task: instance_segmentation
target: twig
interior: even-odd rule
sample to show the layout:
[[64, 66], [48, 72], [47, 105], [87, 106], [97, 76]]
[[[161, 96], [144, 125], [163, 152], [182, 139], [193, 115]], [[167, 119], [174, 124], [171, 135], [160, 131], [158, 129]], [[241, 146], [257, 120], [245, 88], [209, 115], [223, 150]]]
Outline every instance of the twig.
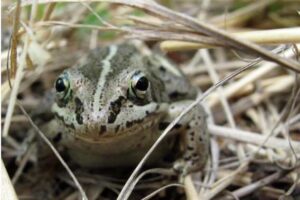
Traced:
[[[125, 191], [124, 192], [123, 196], [126, 198], [129, 198], [130, 195], [134, 189], [134, 188], [137, 184], [142, 178], [143, 177], [148, 174], [155, 173], [163, 174], [168, 175], [174, 175], [175, 173], [173, 169], [168, 169], [156, 168], [152, 168], [154, 169], [150, 169], [143, 172], [139, 175], [137, 177], [128, 187], [129, 188]], [[123, 190], [124, 186], [122, 189]], [[122, 191], [121, 192], [122, 194]], [[120, 194], [119, 195], [120, 197]]]
[[243, 172], [247, 166], [249, 162], [250, 161], [246, 161], [240, 165], [235, 171], [229, 174], [225, 177], [222, 179], [221, 179], [212, 186], [213, 189], [212, 189], [207, 193], [204, 195], [199, 198], [202, 199], [208, 200], [212, 198], [224, 189], [234, 181], [235, 177], [239, 175], [239, 173]]
[[[200, 34], [204, 34], [219, 40], [231, 47], [240, 50], [244, 50], [255, 55], [258, 55], [265, 59], [272, 61], [282, 66], [292, 70], [296, 72], [300, 72], [300, 64], [290, 59], [280, 57], [273, 53], [268, 51], [257, 45], [246, 40], [242, 40], [233, 36], [227, 32], [205, 23], [200, 22], [192, 17], [186, 15], [182, 13], [176, 12], [169, 9], [160, 5], [153, 1], [133, 0], [89, 0], [89, 2], [105, 2], [116, 3], [130, 6], [139, 8], [146, 11], [158, 16], [165, 18], [192, 29]], [[71, 2], [71, 0], [42, 0], [38, 3], [60, 2]], [[22, 6], [29, 4], [33, 0], [22, 0]], [[87, 0], [79, 0], [76, 2], [87, 2]]]
[[160, 192], [168, 188], [173, 187], [183, 187], [183, 185], [176, 183], [171, 183], [173, 184], [169, 184], [158, 189], [150, 194], [143, 198], [141, 199], [144, 200], [148, 200], [150, 199]]
[[[247, 63], [246, 62], [236, 60], [238, 61], [229, 61], [222, 63], [212, 63], [212, 67], [219, 72], [221, 72], [227, 70], [233, 70], [243, 66]], [[205, 69], [205, 65], [201, 64], [194, 67], [186, 67], [182, 69], [184, 73], [185, 74], [189, 76], [195, 76], [199, 74], [205, 73], [208, 71]]]
[[19, 178], [25, 167], [25, 166], [27, 163], [31, 155], [32, 154], [35, 147], [35, 146], [31, 144], [25, 154], [19, 165], [17, 170], [14, 175], [12, 179], [12, 182], [15, 186], [15, 184]]
[[110, 27], [103, 27], [95, 25], [80, 24], [70, 23], [72, 22], [55, 21], [41, 21], [36, 23], [36, 26], [50, 26], [57, 25], [66, 26], [70, 28], [86, 28], [99, 30], [104, 31], [102, 30], [111, 31], [122, 31], [118, 28]]
[[[3, 137], [7, 136], [9, 131], [11, 118], [13, 114], [15, 106], [15, 102], [16, 100], [19, 87], [24, 74], [24, 70], [26, 63], [26, 57], [29, 44], [29, 37], [30, 36], [26, 35], [24, 47], [24, 50], [21, 57], [21, 62], [18, 68], [17, 69], [15, 79], [10, 96], [10, 100], [9, 102], [3, 129]], [[12, 40], [12, 49], [14, 49], [17, 45], [18, 40]], [[19, 22], [19, 18], [17, 18], [15, 22], [16, 23], [15, 28], [18, 28]], [[19, 30], [14, 30], [13, 35], [15, 35], [11, 37], [17, 37], [17, 32]], [[17, 64], [16, 57], [12, 57], [11, 59], [15, 61], [10, 64], [14, 64], [13, 63]], [[20, 13], [16, 13], [15, 17], [19, 17]], [[16, 12], [21, 12], [21, 8], [20, 10], [16, 9]], [[12, 50], [12, 52], [16, 51], [17, 50]], [[12, 53], [12, 56], [14, 56], [14, 53]], [[16, 67], [14, 65], [10, 67]], [[18, 1], [19, 5], [20, 1]]]
[[46, 10], [42, 19], [42, 21], [48, 21], [50, 19], [52, 12], [53, 12], [56, 5], [56, 3], [51, 3], [47, 5]]
[[[238, 33], [232, 32], [231, 34], [236, 37], [241, 39], [242, 40], [246, 40], [259, 44], [271, 44], [273, 45], [278, 44], [299, 43], [300, 41], [300, 28], [285, 28], [283, 29], [278, 29], [266, 30], [256, 31], [236, 32]], [[210, 48], [219, 47], [205, 44], [189, 42], [177, 41], [163, 41], [160, 45], [161, 49], [167, 52], [176, 51], [181, 51], [198, 49], [203, 48]]]
[[[11, 42], [10, 59], [8, 55], [7, 64], [10, 60], [10, 75], [9, 73], [8, 76], [15, 77], [16, 76], [17, 64], [17, 51], [18, 37], [17, 32], [18, 34], [19, 24], [19, 20], [21, 13], [21, 6], [20, 8], [21, 1], [19, 0], [17, 2], [14, 19], [13, 24], [13, 30], [11, 39], [10, 44]], [[6, 54], [9, 55], [9, 52]]]
[[[248, 131], [246, 131], [219, 126], [211, 124], [209, 124], [208, 127], [211, 134], [217, 136], [231, 139], [251, 144], [260, 145], [266, 140], [269, 136], [256, 133]], [[265, 147], [270, 148], [275, 148], [273, 149], [281, 148], [285, 150], [291, 149], [290, 148], [290, 146], [287, 140], [278, 138], [274, 138], [272, 137], [268, 139], [268, 140], [264, 145]], [[292, 144], [298, 152], [299, 154], [300, 152], [300, 142], [293, 141]]]
[[6, 169], [4, 165], [2, 158], [0, 166], [1, 170], [1, 199], [6, 200], [18, 200], [17, 195], [12, 184]]
[[[232, 128], [236, 127], [236, 123], [235, 122], [228, 102], [224, 94], [224, 90], [222, 86], [220, 86], [217, 90], [218, 95], [220, 99], [221, 103], [226, 115], [226, 117], [231, 127]], [[215, 84], [220, 81], [220, 79], [214, 68], [210, 67], [212, 66], [212, 62], [211, 58], [210, 58], [207, 50], [200, 50], [201, 55], [202, 53], [203, 60], [207, 67], [208, 74], [209, 74], [212, 80], [213, 84]]]
[[[266, 63], [262, 65], [262, 66], [248, 74], [247, 76], [225, 87], [224, 91], [225, 95], [227, 98], [234, 94], [239, 90], [244, 87], [248, 84], [255, 81], [256, 80], [273, 70], [278, 67], [279, 67], [276, 63], [272, 63], [266, 62]], [[217, 94], [215, 93], [213, 94], [211, 94], [208, 101], [210, 106], [212, 107], [219, 103], [219, 99]], [[290, 58], [294, 56], [294, 53], [293, 49], [289, 49], [280, 54], [283, 56], [290, 57]], [[300, 44], [297, 44], [297, 48], [300, 48]]]
[[76, 177], [67, 164], [55, 148], [48, 139], [43, 133], [36, 125], [32, 120], [26, 111], [20, 103], [21, 102], [17, 101], [17, 105], [25, 116], [26, 116], [29, 122], [35, 130], [43, 140], [50, 148], [55, 155], [66, 170], [70, 176], [81, 194], [82, 200], [86, 200], [88, 199], [82, 187]]
[[294, 167], [293, 169], [285, 170], [281, 170], [272, 174], [258, 181], [241, 188], [236, 190], [233, 192], [234, 196], [238, 197], [242, 197], [247, 195], [254, 191], [271, 183], [285, 176], [294, 170], [296, 169]]
[[198, 199], [198, 195], [195, 187], [190, 175], [189, 175], [185, 177], [184, 180], [184, 186], [186, 195], [188, 200], [196, 200]]
[[239, 24], [247, 20], [253, 16], [257, 15], [257, 13], [264, 9], [267, 6], [274, 2], [274, 0], [266, 0], [262, 1], [256, 1], [248, 5], [234, 11], [230, 13], [226, 13], [220, 16], [213, 17], [210, 21], [212, 23], [216, 24], [217, 26], [228, 27], [234, 26], [237, 24]]
[[[236, 116], [257, 105], [258, 105], [264, 100], [271, 97], [275, 94], [285, 91], [291, 87], [293, 85], [294, 81], [293, 77], [292, 77], [288, 75], [286, 76], [276, 77], [277, 81], [272, 83], [273, 84], [268, 84], [265, 82], [269, 82], [269, 79], [266, 80], [261, 82], [262, 87], [262, 92], [256, 93], [254, 93], [241, 99], [232, 105], [231, 104], [231, 109], [233, 113], [234, 116]], [[225, 121], [225, 116], [223, 115], [218, 112], [214, 112], [214, 115], [216, 122], [221, 123]]]

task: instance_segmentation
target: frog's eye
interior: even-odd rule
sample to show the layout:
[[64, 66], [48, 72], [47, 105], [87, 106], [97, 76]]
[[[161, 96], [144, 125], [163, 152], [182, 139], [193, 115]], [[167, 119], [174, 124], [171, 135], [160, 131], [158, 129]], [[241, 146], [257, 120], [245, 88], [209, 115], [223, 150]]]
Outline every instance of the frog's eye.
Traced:
[[145, 95], [148, 89], [150, 84], [147, 78], [143, 73], [139, 72], [140, 73], [135, 73], [132, 77], [130, 83], [130, 93], [134, 94], [136, 97], [140, 98], [144, 98]]
[[68, 97], [70, 93], [70, 82], [67, 76], [62, 76], [58, 78], [55, 83], [55, 87], [57, 94], [59, 98], [60, 99], [64, 99], [65, 101]]
[[69, 86], [70, 84], [68, 79], [64, 77], [60, 77], [56, 80], [55, 84], [55, 88], [57, 92], [63, 92], [68, 90], [69, 88]]

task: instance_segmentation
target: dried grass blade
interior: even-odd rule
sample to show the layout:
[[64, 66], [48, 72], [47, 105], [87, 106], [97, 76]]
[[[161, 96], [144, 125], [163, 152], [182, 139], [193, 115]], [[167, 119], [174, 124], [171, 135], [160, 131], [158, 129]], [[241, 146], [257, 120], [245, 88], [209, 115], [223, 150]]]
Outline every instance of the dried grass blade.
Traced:
[[[3, 137], [7, 136], [8, 134], [9, 129], [12, 115], [14, 110], [15, 104], [16, 99], [19, 87], [19, 86], [24, 75], [24, 70], [26, 63], [26, 58], [27, 50], [29, 43], [29, 37], [28, 35], [25, 39], [25, 41], [24, 50], [22, 55], [20, 64], [18, 68], [17, 69], [14, 84], [13, 84], [11, 93], [10, 97], [7, 111], [6, 115], [5, 120], [3, 131]], [[17, 30], [14, 30], [12, 38], [17, 37]], [[17, 40], [13, 40], [12, 42], [13, 44], [11, 45], [17, 47]], [[10, 68], [15, 68], [16, 66], [16, 56], [14, 59], [14, 56], [12, 60], [15, 60], [13, 63], [15, 66]], [[15, 11], [21, 12], [21, 9], [17, 10]], [[20, 15], [16, 13], [16, 17], [18, 17]], [[18, 20], [17, 18], [16, 23], [19, 23], [19, 19]], [[21, 3], [20, 2], [19, 0], [17, 5]], [[15, 25], [15, 27], [18, 27], [18, 25]], [[12, 55], [15, 56], [17, 55]]]
[[[279, 67], [276, 63], [270, 63], [266, 62], [260, 67], [256, 69], [251, 72], [246, 76], [237, 81], [232, 84], [229, 85], [224, 88], [225, 95], [227, 98], [231, 96], [239, 90], [246, 86], [247, 84], [251, 83], [270, 72], [276, 68]], [[219, 98], [218, 98], [216, 93], [212, 93], [210, 96], [208, 101], [210, 106], [212, 107], [219, 103]], [[294, 56], [294, 53], [293, 49], [289, 49], [279, 54], [281, 55], [290, 58]], [[295, 45], [298, 49], [300, 48], [300, 44]]]
[[277, 55], [260, 47], [260, 46], [245, 40], [232, 36], [227, 32], [202, 22], [200, 22], [193, 18], [184, 14], [173, 11], [158, 4], [154, 2], [150, 1], [146, 3], [144, 2], [136, 1], [139, 2], [135, 4], [135, 6], [153, 13], [154, 14], [164, 17], [186, 26], [192, 28], [196, 31], [210, 36], [219, 40], [233, 48], [246, 51], [255, 55], [258, 55], [265, 59], [275, 62], [287, 68], [300, 73], [300, 63], [293, 60], [280, 57]]
[[[242, 39], [248, 40], [255, 43], [260, 44], [280, 44], [295, 43], [299, 43], [300, 41], [300, 28], [286, 28], [282, 29], [276, 29], [268, 30], [252, 31], [242, 32], [232, 33], [233, 35]], [[173, 41], [169, 40], [171, 41], [163, 41], [160, 45], [161, 49], [165, 51], [180, 51], [197, 49], [204, 48], [212, 48], [216, 46], [213, 46], [202, 43], [187, 42], [181, 41]]]
[[13, 29], [11, 39], [11, 47], [9, 60], [10, 62], [10, 77], [15, 77], [16, 73], [17, 63], [17, 52], [18, 36], [19, 22], [21, 11], [21, 1], [19, 0], [17, 2], [14, 19], [13, 22]]
[[[196, 19], [185, 14], [174, 11], [162, 6], [157, 3], [153, 1], [135, 0], [79, 0], [76, 2], [105, 2], [116, 3], [129, 6], [138, 8], [143, 10], [154, 15], [164, 18], [192, 29], [197, 32], [201, 34], [205, 34], [218, 40], [232, 48], [245, 51], [260, 56], [265, 59], [277, 63], [282, 66], [294, 71], [300, 73], [300, 63], [297, 62], [291, 59], [283, 58], [271, 52], [266, 50], [259, 46], [246, 40], [241, 39], [233, 36], [225, 31], [215, 27], [203, 22], [201, 22]], [[74, 2], [69, 0], [42, 0], [38, 3], [63, 2]], [[31, 0], [22, 0], [22, 6], [27, 5], [33, 1]]]
[[264, 0], [262, 1], [256, 1], [248, 5], [234, 11], [230, 13], [226, 13], [221, 15], [221, 16], [214, 17], [210, 20], [209, 21], [214, 24], [221, 27], [233, 27], [242, 23], [254, 16], [257, 15], [258, 12], [260, 12], [267, 7], [267, 6], [276, 1], [277, 0]]
[[46, 21], [50, 19], [52, 12], [53, 12], [56, 5], [56, 3], [52, 3], [48, 4], [46, 8], [46, 12], [44, 14], [42, 21]]
[[[279, 147], [285, 150], [289, 150], [290, 149], [290, 145], [288, 141], [287, 140], [273, 137], [271, 137], [268, 135], [262, 135], [257, 133], [235, 129], [224, 127], [219, 126], [211, 124], [209, 124], [208, 127], [211, 134], [217, 136], [235, 140], [249, 144], [253, 144], [259, 146], [263, 144], [264, 147], [277, 149]], [[299, 155], [300, 152], [300, 142], [292, 141], [291, 143], [295, 148], [295, 149]]]
[[24, 115], [25, 115], [29, 122], [42, 139], [50, 148], [63, 166], [66, 170], [75, 184], [81, 196], [82, 200], [88, 200], [88, 199], [85, 192], [74, 174], [67, 164], [64, 160], [59, 153], [44, 134], [36, 125], [32, 120], [22, 105], [17, 100], [17, 104], [20, 109]]
[[1, 170], [1, 199], [6, 200], [6, 199], [13, 200], [18, 200], [17, 195], [12, 184], [6, 169], [4, 165], [2, 158], [0, 166]]
[[270, 175], [258, 181], [241, 188], [238, 189], [233, 192], [233, 195], [239, 198], [249, 194], [254, 191], [267, 185], [285, 176], [290, 173], [294, 170], [300, 167], [299, 165], [294, 168], [286, 170], [281, 170]]

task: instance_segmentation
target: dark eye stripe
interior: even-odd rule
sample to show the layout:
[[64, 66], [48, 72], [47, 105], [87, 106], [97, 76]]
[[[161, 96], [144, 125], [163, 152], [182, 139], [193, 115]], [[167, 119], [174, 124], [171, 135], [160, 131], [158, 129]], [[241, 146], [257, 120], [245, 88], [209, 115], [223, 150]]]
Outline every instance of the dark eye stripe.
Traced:
[[82, 101], [77, 97], [76, 96], [74, 100], [75, 102], [75, 107], [76, 119], [78, 123], [79, 124], [83, 124], [83, 121], [82, 114], [84, 111], [84, 107]]
[[108, 123], [113, 123], [116, 119], [121, 110], [121, 108], [123, 104], [125, 101], [125, 97], [121, 96], [119, 96], [119, 98], [112, 102], [111, 103], [109, 109], [109, 113], [110, 113], [108, 117]]

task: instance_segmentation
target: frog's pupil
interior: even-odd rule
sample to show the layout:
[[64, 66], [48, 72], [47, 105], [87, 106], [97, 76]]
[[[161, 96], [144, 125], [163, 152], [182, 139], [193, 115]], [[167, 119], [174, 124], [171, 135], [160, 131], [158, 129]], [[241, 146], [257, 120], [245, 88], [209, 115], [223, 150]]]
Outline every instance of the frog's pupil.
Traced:
[[136, 85], [136, 89], [143, 91], [146, 91], [148, 87], [149, 83], [146, 77], [142, 77], [137, 81]]
[[55, 87], [57, 92], [61, 92], [65, 90], [66, 88], [66, 86], [63, 79], [62, 78], [58, 78], [56, 82]]

